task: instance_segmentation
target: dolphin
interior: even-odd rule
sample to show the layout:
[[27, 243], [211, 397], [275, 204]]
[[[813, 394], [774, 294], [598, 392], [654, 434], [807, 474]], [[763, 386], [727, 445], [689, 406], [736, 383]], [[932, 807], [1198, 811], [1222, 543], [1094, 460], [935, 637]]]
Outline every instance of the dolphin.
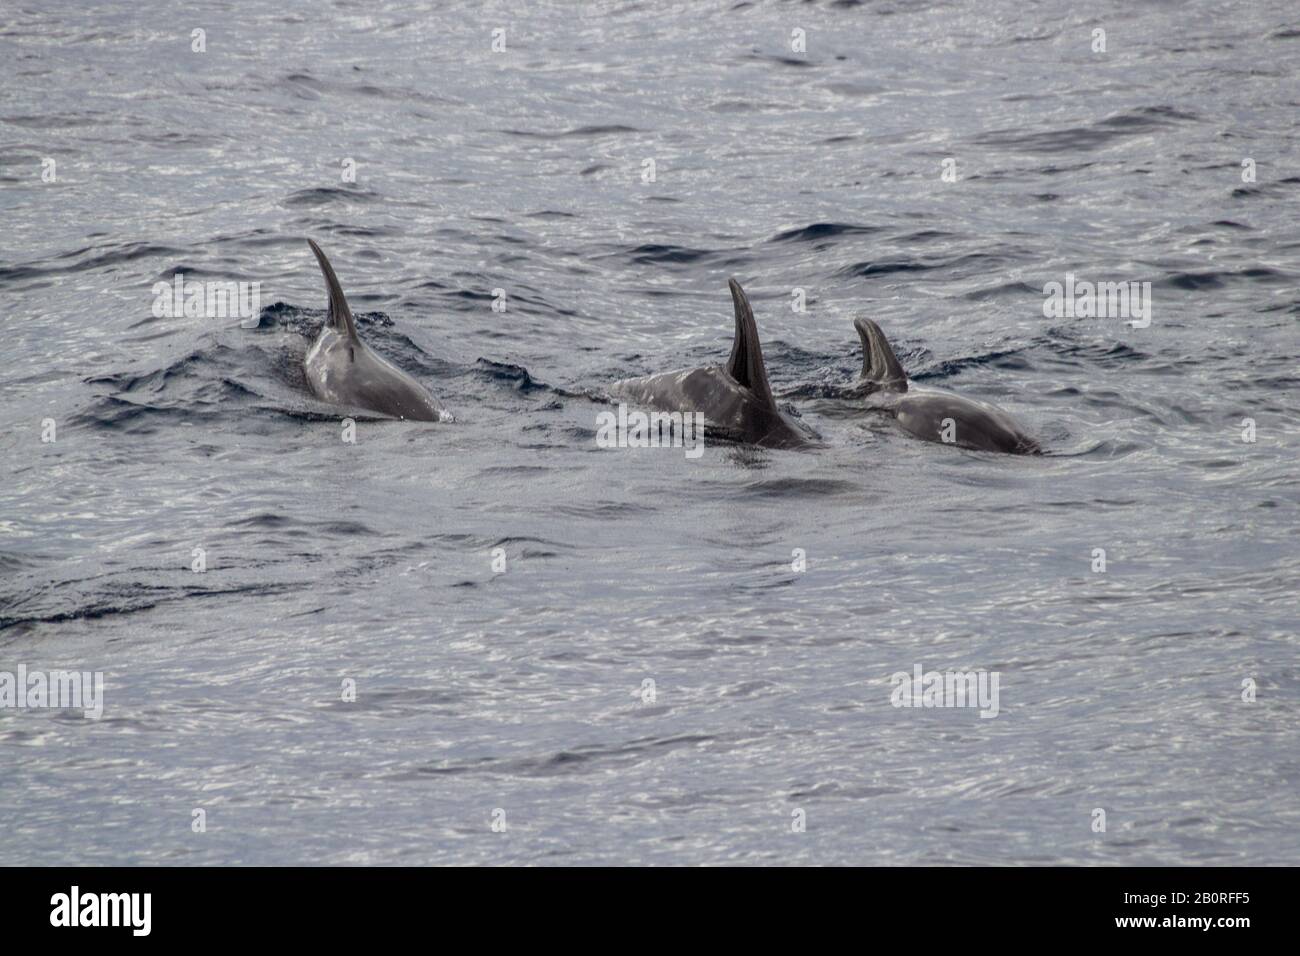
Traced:
[[866, 394], [867, 407], [891, 413], [903, 429], [921, 439], [954, 444], [964, 448], [1020, 454], [1040, 454], [1041, 448], [1010, 415], [995, 406], [941, 390], [912, 386], [880, 327], [870, 318], [857, 318], [854, 323], [863, 345], [863, 367], [855, 389]]
[[336, 274], [321, 248], [313, 240], [307, 239], [323, 274], [329, 294], [329, 312], [327, 320], [305, 358], [304, 367], [311, 391], [322, 401], [341, 406], [363, 409], [399, 419], [429, 422], [451, 421], [451, 416], [416, 380], [367, 347], [359, 337], [354, 319]]
[[742, 288], [734, 278], [729, 280], [735, 315], [735, 336], [730, 356], [725, 365], [703, 367], [620, 381], [610, 387], [614, 395], [641, 404], [672, 412], [703, 413], [707, 427], [717, 429], [726, 439], [773, 448], [796, 448], [814, 444], [817, 436], [777, 407], [767, 377], [753, 312]]

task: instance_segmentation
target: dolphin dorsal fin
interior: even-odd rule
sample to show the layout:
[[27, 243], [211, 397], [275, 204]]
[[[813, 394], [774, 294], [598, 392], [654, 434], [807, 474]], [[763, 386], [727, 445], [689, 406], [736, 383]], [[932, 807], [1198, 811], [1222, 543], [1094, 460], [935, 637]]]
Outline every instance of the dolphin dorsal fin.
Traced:
[[726, 366], [727, 373], [738, 383], [748, 389], [768, 406], [776, 407], [767, 377], [753, 312], [745, 293], [735, 278], [729, 280], [735, 310], [735, 336], [731, 353]]
[[863, 352], [863, 364], [861, 378], [875, 383], [886, 389], [894, 391], [907, 391], [907, 377], [883, 332], [873, 320], [866, 318], [857, 318], [854, 323], [862, 342]]
[[353, 341], [359, 341], [354, 319], [339, 281], [329, 261], [319, 246], [309, 238], [308, 242], [317, 259], [326, 283], [329, 294], [329, 309], [328, 324], [337, 331], [348, 336]]

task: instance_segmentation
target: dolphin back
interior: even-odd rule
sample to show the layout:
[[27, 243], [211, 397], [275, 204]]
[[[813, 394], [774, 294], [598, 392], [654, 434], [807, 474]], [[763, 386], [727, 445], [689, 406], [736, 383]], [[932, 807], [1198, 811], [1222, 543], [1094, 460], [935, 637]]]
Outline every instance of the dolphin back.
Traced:
[[432, 422], [451, 421], [451, 417], [431, 394], [411, 376], [367, 347], [361, 340], [340, 283], [327, 257], [315, 242], [307, 239], [325, 279], [329, 294], [329, 319], [304, 359], [304, 369], [309, 386], [315, 395], [322, 400], [339, 406], [359, 408], [402, 419]]

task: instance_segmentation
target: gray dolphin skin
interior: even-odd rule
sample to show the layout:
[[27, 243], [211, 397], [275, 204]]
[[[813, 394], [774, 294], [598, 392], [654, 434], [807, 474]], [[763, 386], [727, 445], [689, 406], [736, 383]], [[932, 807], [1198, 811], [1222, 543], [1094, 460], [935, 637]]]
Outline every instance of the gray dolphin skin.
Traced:
[[451, 421], [451, 417], [423, 386], [366, 346], [358, 335], [354, 319], [336, 274], [324, 253], [312, 239], [307, 240], [321, 268], [329, 294], [329, 312], [327, 321], [305, 358], [304, 366], [310, 389], [322, 401], [345, 407], [361, 409], [400, 419], [427, 422]]
[[776, 404], [769, 385], [753, 313], [744, 291], [734, 278], [729, 283], [735, 311], [735, 336], [730, 356], [725, 365], [696, 368], [617, 382], [610, 388], [613, 394], [632, 402], [671, 412], [703, 412], [706, 425], [727, 439], [772, 448], [797, 448], [815, 444], [817, 435], [781, 411]]
[[[1039, 454], [1041, 450], [1037, 442], [1028, 436], [1011, 416], [995, 406], [940, 390], [911, 386], [889, 343], [878, 325], [870, 319], [858, 318], [854, 323], [863, 345], [863, 367], [857, 386], [869, 391], [866, 407], [891, 413], [902, 428], [918, 438], [973, 449], [1019, 454]], [[951, 436], [951, 442], [945, 442], [945, 431]]]

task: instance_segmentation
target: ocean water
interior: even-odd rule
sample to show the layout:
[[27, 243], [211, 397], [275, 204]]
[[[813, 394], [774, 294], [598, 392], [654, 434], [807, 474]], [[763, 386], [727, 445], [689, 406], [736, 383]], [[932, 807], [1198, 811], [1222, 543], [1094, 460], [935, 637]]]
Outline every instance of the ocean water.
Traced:
[[[1300, 21], [1294, 3], [1133, 3], [592, 3], [213, 3], [182, 11], [158, 2], [15, 3], [0, 15], [0, 670], [103, 672], [102, 717], [69, 707], [0, 707], [0, 864], [1279, 864], [1300, 862], [1300, 553], [1297, 534]], [[775, 391], [824, 441], [812, 450], [600, 448], [595, 436], [603, 389], [619, 378], [723, 361], [731, 344], [730, 276], [749, 290]], [[429, 427], [356, 415], [355, 438], [306, 390], [300, 363], [326, 307], [308, 236], [329, 252], [370, 344], [425, 383], [457, 420]], [[845, 394], [861, 363], [854, 317], [879, 321], [914, 380], [999, 404], [1041, 441], [1043, 457], [989, 455], [917, 441]], [[1151, 323], [1044, 315], [1045, 284], [1077, 280], [1150, 283]], [[155, 283], [186, 280], [260, 282], [258, 320], [154, 315]], [[895, 674], [916, 669], [997, 675], [997, 710], [895, 707]]]

